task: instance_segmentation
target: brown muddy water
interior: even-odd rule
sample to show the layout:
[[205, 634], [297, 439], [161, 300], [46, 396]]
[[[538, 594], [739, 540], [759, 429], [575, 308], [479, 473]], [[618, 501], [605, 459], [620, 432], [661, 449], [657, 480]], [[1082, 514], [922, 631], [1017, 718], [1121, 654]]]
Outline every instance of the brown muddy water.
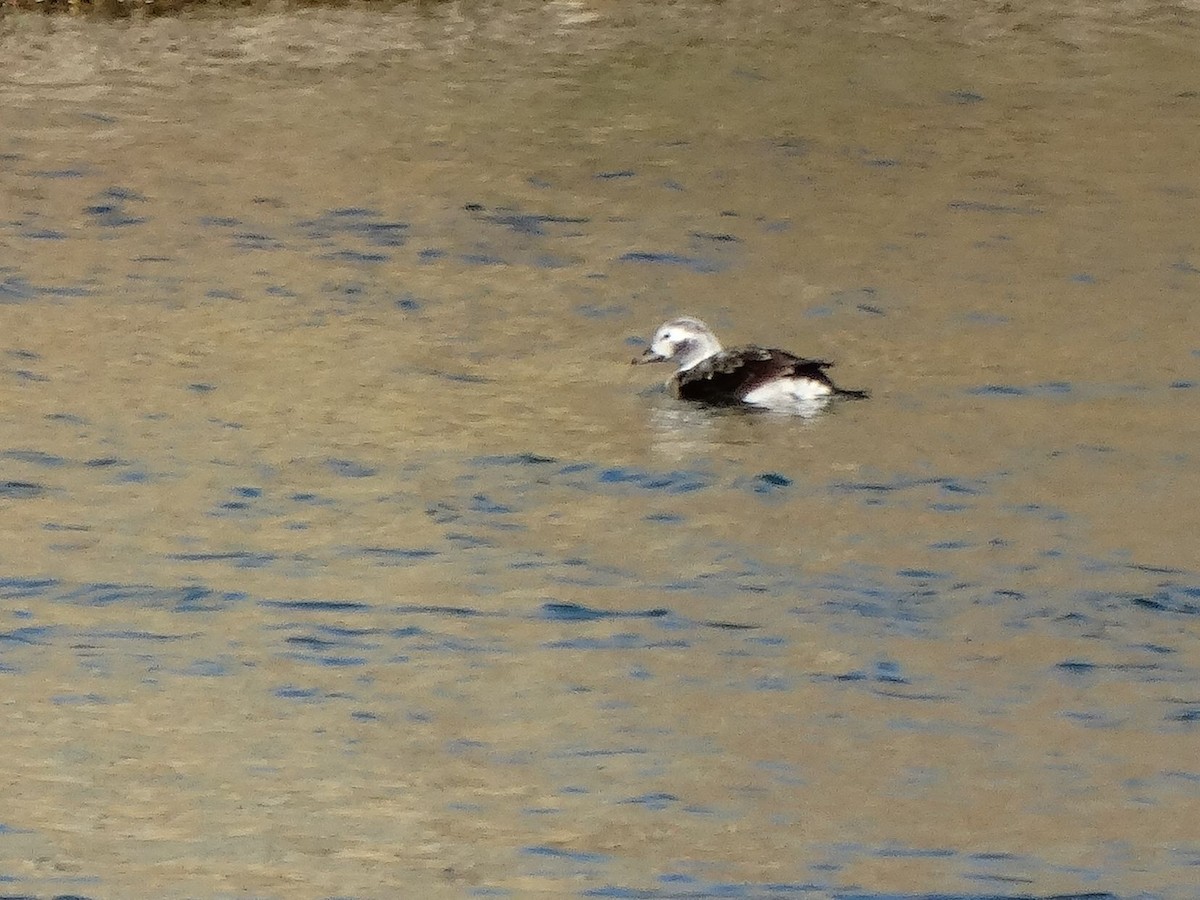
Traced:
[[[1200, 314], [1200, 15], [1191, 5], [631, 3], [615, 0], [202, 15], [121, 23], [15, 14], [0, 19], [0, 786], [0, 893], [13, 896], [152, 897], [1101, 897], [1191, 900], [1200, 895]], [[810, 421], [685, 407], [662, 390], [663, 371], [627, 365], [664, 318], [702, 315], [729, 341], [758, 341], [837, 360], [838, 382], [875, 394]]]

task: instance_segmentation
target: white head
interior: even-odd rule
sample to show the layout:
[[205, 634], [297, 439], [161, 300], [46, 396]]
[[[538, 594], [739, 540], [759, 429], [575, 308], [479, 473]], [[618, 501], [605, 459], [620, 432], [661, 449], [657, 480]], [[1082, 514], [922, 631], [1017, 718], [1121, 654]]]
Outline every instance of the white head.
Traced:
[[658, 328], [650, 345], [641, 357], [633, 360], [634, 364], [674, 360], [680, 372], [686, 370], [722, 350], [722, 346], [710, 328], [700, 319], [685, 316], [669, 320]]

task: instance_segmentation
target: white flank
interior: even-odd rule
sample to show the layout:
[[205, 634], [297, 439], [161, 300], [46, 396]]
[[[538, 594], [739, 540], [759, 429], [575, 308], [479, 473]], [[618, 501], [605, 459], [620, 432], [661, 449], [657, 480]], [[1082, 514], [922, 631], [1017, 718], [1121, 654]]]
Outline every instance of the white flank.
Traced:
[[745, 403], [775, 409], [791, 408], [798, 404], [803, 404], [829, 397], [834, 391], [829, 385], [807, 378], [781, 378], [767, 383], [749, 392], [742, 398]]

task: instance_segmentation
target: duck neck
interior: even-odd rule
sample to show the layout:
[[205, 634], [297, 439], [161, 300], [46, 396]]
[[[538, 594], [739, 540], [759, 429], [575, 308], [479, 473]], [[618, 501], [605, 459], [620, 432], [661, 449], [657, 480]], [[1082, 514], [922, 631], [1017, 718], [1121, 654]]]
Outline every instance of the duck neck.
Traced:
[[691, 369], [706, 359], [722, 351], [722, 346], [716, 338], [710, 335], [701, 335], [687, 342], [677, 354], [678, 370], [682, 372]]

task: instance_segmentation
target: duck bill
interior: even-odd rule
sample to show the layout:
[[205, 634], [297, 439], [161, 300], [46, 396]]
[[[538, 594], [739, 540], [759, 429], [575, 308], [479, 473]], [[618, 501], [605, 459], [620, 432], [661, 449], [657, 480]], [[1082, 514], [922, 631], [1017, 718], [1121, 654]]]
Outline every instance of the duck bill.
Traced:
[[631, 364], [635, 365], [642, 364], [666, 361], [669, 357], [664, 356], [656, 352], [651, 348], [648, 347], [642, 355], [631, 360]]

